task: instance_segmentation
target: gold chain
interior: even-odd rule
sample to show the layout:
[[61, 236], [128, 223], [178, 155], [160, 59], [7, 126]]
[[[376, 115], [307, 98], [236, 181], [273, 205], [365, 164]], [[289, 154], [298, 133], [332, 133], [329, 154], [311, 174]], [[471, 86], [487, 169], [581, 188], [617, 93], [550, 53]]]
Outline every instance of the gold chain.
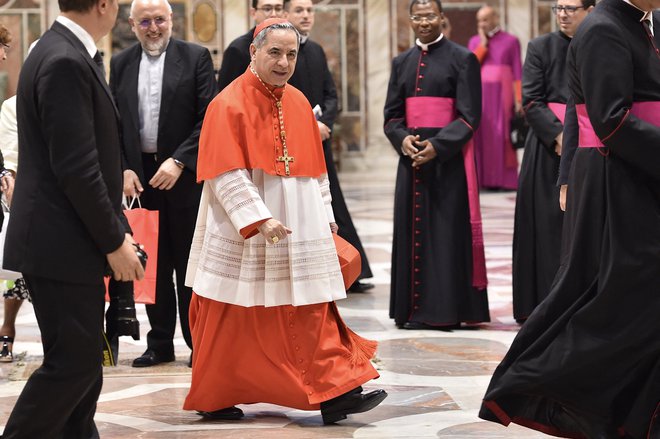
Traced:
[[[288, 177], [290, 174], [290, 162], [294, 162], [294, 157], [288, 155], [288, 151], [286, 143], [286, 133], [284, 123], [282, 104], [282, 100], [277, 98], [274, 94], [262, 80], [254, 69], [252, 65], [250, 65], [250, 70], [264, 87], [275, 101], [275, 104], [278, 110], [278, 114], [280, 130], [280, 138], [282, 142], [282, 149], [283, 154], [275, 159], [279, 162], [283, 162], [285, 167], [285, 173]], [[283, 97], [285, 88], [283, 90], [282, 98]]]

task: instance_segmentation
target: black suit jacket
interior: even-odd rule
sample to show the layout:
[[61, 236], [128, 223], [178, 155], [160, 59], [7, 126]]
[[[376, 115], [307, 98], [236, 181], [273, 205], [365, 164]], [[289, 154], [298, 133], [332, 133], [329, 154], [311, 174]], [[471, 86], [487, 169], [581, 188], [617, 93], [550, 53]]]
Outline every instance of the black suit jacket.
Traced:
[[[180, 207], [197, 205], [201, 192], [201, 185], [196, 184], [196, 171], [199, 137], [204, 116], [208, 105], [217, 92], [217, 84], [209, 50], [198, 45], [178, 40], [171, 39], [165, 55], [157, 145], [158, 162], [160, 163], [171, 157], [183, 162], [186, 167], [174, 187], [164, 195]], [[111, 62], [110, 85], [121, 115], [121, 124], [124, 158], [123, 168], [135, 171], [144, 186], [148, 184], [143, 173], [138, 107], [138, 78], [142, 49], [138, 43], [113, 56]]]
[[56, 21], [40, 40], [22, 67], [17, 94], [17, 117], [20, 161], [5, 246], [4, 267], [23, 273], [67, 282], [97, 284], [101, 282], [106, 264], [106, 254], [120, 248], [127, 228], [121, 209], [122, 184], [118, 114], [105, 79], [80, 41], [64, 26]]
[[308, 39], [304, 44], [301, 44], [294, 72], [288, 83], [299, 89], [307, 98], [312, 108], [318, 105], [321, 107], [323, 114], [318, 120], [328, 126], [331, 130], [339, 111], [337, 94], [335, 84], [329, 69], [325, 53], [322, 47], [317, 43]]
[[250, 63], [250, 58], [249, 47], [253, 40], [253, 36], [255, 28], [254, 27], [246, 33], [237, 38], [225, 49], [220, 70], [218, 75], [219, 89], [221, 91], [234, 80], [244, 73]]

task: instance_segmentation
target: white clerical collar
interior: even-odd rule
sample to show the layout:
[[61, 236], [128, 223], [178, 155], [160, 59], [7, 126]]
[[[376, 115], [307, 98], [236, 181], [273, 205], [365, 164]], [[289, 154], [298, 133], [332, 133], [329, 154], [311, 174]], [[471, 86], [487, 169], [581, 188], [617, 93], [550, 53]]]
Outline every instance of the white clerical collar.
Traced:
[[494, 29], [489, 32], [487, 32], [487, 36], [490, 38], [491, 38], [502, 29], [498, 26], [497, 25]]
[[443, 36], [442, 32], [437, 39], [429, 43], [423, 43], [418, 39], [415, 40], [416, 45], [420, 47], [422, 50], [427, 51], [429, 47], [430, 46], [442, 40]]
[[629, 4], [634, 7], [640, 11], [644, 13], [644, 15], [640, 20], [640, 22], [647, 20], [649, 24], [649, 28], [652, 35], [654, 35], [652, 11], [645, 11], [635, 5], [629, 0], [623, 0], [624, 2]]
[[305, 44], [309, 38], [309, 35], [305, 35], [301, 34], [301, 37], [300, 44]]
[[92, 59], [98, 50], [94, 41], [93, 37], [82, 27], [78, 24], [72, 20], [60, 14], [55, 20], [64, 26], [72, 32], [82, 43], [89, 54]]

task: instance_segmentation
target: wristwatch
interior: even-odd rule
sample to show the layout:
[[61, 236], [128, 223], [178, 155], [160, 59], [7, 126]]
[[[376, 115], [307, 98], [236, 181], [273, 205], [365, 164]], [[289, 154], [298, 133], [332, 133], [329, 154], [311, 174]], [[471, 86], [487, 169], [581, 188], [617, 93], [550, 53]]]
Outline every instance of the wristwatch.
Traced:
[[186, 168], [185, 167], [184, 163], [179, 160], [175, 158], [173, 158], [173, 160], [178, 167], [182, 169]]

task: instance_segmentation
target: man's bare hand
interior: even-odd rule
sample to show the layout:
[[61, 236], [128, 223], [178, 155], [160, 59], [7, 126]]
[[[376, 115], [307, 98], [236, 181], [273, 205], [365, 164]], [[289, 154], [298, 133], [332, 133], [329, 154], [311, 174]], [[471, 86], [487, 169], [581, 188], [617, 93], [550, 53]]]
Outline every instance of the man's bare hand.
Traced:
[[484, 47], [488, 47], [489, 40], [488, 36], [486, 32], [483, 28], [479, 27], [478, 29], [478, 33], [480, 40], [480, 45]]
[[15, 181], [13, 175], [7, 174], [0, 179], [0, 187], [2, 191], [5, 195], [8, 205], [11, 205], [11, 202], [13, 194], [14, 186]]
[[517, 116], [522, 116], [524, 115], [523, 109], [522, 102], [516, 100], [514, 106], [514, 110]]
[[331, 231], [331, 233], [337, 233], [339, 229], [338, 225], [334, 222], [330, 223], [329, 223]]
[[169, 158], [161, 164], [158, 170], [149, 182], [149, 185], [156, 189], [165, 190], [170, 190], [175, 185], [183, 170], [176, 164], [173, 158]]
[[561, 210], [564, 211], [566, 210], [567, 190], [567, 185], [561, 185], [560, 187], [560, 191], [559, 202]]
[[133, 170], [128, 169], [123, 172], [123, 192], [125, 196], [130, 197], [135, 197], [139, 195], [144, 190], [139, 179], [137, 175]]
[[418, 152], [410, 157], [413, 161], [413, 166], [417, 168], [423, 165], [436, 158], [437, 154], [431, 142], [427, 140], [422, 141], [416, 141]]
[[556, 137], [555, 142], [556, 142], [555, 147], [555, 151], [558, 156], [561, 156], [562, 151], [563, 137], [563, 132], [562, 132]]
[[331, 131], [328, 126], [323, 123], [324, 122], [317, 121], [318, 126], [321, 137], [321, 140], [324, 141], [330, 138], [331, 132]]
[[130, 281], [139, 280], [144, 277], [144, 270], [140, 261], [136, 253], [135, 248], [132, 243], [133, 239], [127, 234], [123, 243], [118, 249], [106, 255], [109, 264], [114, 276], [114, 279], [118, 281]]
[[271, 218], [259, 226], [258, 229], [262, 236], [264, 236], [265, 240], [270, 243], [276, 243], [286, 238], [288, 234], [292, 234], [292, 230], [291, 230], [285, 226], [279, 221]]
[[401, 151], [404, 156], [412, 156], [418, 152], [418, 149], [415, 144], [420, 139], [419, 135], [407, 135], [403, 140], [401, 148]]

